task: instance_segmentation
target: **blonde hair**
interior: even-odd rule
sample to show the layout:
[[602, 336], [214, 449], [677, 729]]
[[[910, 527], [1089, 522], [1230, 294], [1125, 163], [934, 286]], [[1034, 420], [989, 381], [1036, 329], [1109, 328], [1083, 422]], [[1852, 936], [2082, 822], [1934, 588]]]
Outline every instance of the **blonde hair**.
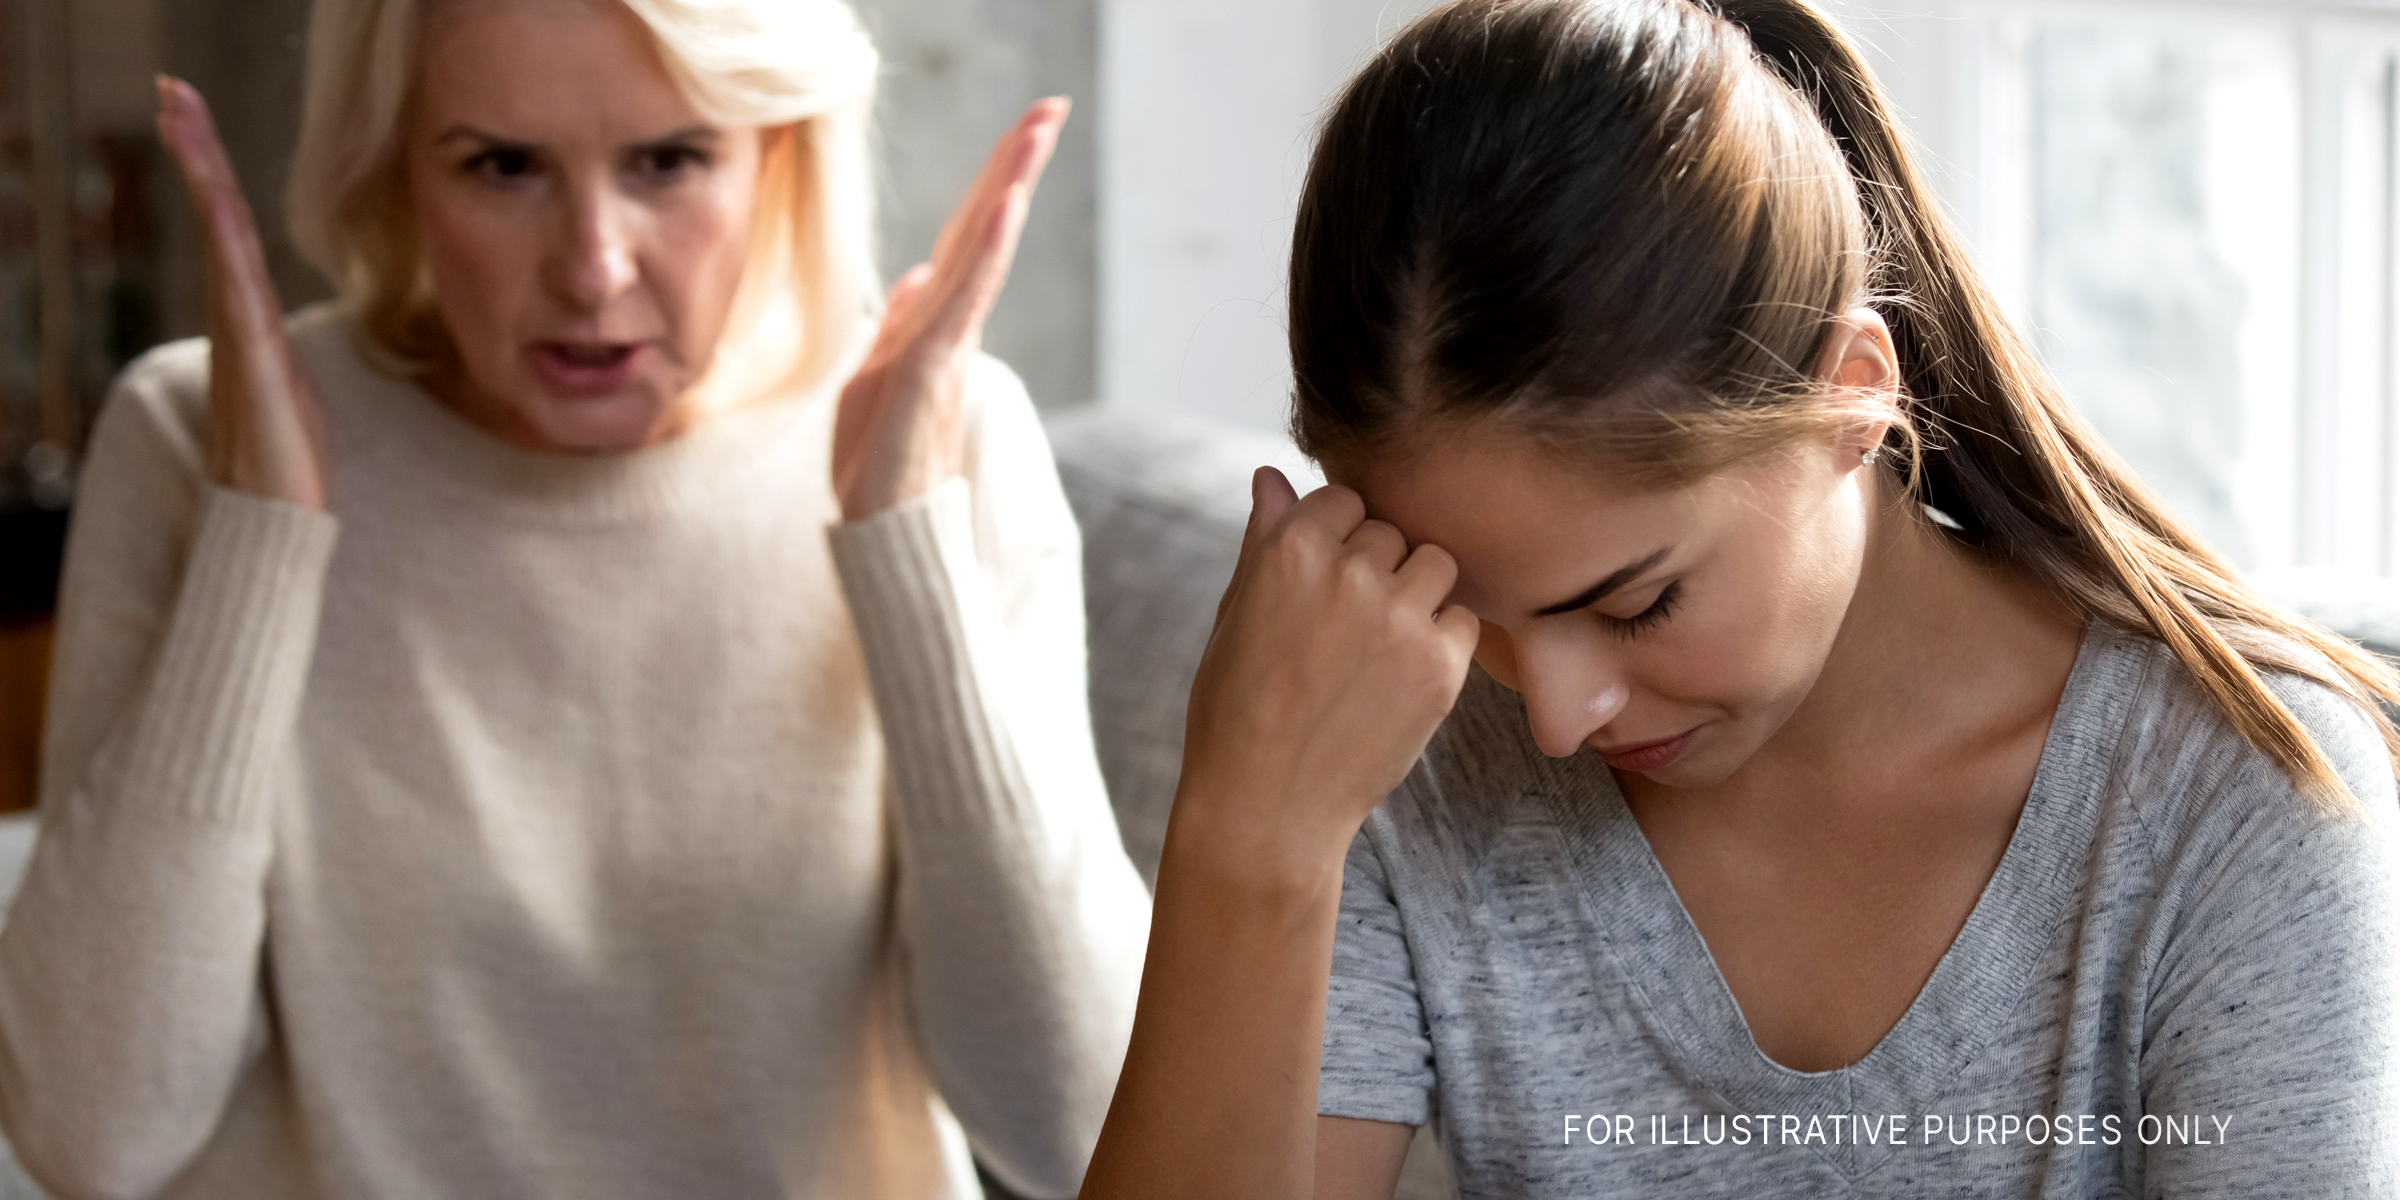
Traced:
[[[747, 367], [788, 388], [823, 382], [849, 352], [880, 293], [874, 262], [874, 203], [867, 134], [879, 56], [852, 9], [840, 0], [614, 0], [638, 18], [650, 33], [670, 76], [705, 117], [725, 124], [772, 129], [764, 147], [747, 269], [718, 356], [746, 341]], [[332, 280], [375, 354], [403, 373], [425, 373], [451, 353], [407, 206], [401, 162], [402, 130], [422, 20], [444, 0], [315, 0], [309, 29], [302, 127], [286, 195], [292, 238], [304, 256]]]

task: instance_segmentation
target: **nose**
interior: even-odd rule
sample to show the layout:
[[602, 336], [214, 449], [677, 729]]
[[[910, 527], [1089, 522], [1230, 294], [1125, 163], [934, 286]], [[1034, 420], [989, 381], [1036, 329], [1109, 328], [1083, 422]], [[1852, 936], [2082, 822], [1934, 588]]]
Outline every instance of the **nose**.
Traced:
[[1542, 644], [1547, 639], [1520, 638], [1516, 666], [1531, 728], [1538, 747], [1550, 757], [1571, 757], [1595, 733], [1622, 712], [1630, 698], [1630, 688], [1619, 666], [1605, 649], [1564, 639], [1564, 644]]
[[561, 203], [559, 235], [544, 262], [544, 283], [553, 294], [573, 311], [595, 312], [632, 287], [638, 275], [632, 235], [633, 216], [624, 200], [603, 180], [576, 181], [566, 192]]

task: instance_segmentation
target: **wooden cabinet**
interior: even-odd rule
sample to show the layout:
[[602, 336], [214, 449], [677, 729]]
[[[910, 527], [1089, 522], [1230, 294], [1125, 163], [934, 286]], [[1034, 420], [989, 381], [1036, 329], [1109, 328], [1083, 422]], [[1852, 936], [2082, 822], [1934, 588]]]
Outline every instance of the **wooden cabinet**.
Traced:
[[49, 619], [0, 625], [0, 812], [32, 808], [38, 799], [38, 773], [42, 720], [53, 626]]

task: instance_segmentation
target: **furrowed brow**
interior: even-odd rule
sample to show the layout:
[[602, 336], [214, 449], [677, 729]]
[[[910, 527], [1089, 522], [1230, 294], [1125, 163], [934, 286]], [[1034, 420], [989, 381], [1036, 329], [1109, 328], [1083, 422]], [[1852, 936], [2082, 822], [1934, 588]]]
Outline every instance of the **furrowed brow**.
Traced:
[[722, 131], [712, 126], [698, 125], [680, 129], [652, 138], [645, 139], [629, 144], [633, 149], [654, 149], [693, 143], [714, 143], [722, 140]]
[[459, 141], [468, 141], [497, 146], [529, 149], [535, 144], [497, 135], [465, 124], [455, 124], [442, 131], [434, 140], [438, 144]]

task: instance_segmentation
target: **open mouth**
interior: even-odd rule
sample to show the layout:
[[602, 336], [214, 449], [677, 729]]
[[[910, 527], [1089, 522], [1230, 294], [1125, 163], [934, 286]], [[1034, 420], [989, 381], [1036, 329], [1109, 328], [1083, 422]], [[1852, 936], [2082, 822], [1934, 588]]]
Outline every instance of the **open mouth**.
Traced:
[[600, 343], [545, 342], [536, 344], [539, 351], [556, 359], [560, 364], [573, 369], [607, 369], [623, 365], [640, 349], [639, 343]]
[[530, 345], [530, 355], [537, 369], [551, 387], [570, 394], [591, 395], [611, 392], [630, 382], [646, 344], [641, 342], [538, 341]]

